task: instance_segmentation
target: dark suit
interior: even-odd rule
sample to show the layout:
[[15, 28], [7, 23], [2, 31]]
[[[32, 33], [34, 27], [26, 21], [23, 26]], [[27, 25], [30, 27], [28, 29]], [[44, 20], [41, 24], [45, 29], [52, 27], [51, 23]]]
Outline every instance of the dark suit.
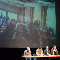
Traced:
[[48, 50], [44, 50], [44, 54], [47, 55], [47, 51], [49, 55], [50, 54], [50, 50], [46, 51]]
[[[50, 50], [46, 51], [48, 50], [44, 50], [44, 55], [47, 55], [50, 54]], [[47, 58], [42, 59], [44, 60], [49, 60], [48, 56]], [[48, 51], [48, 54], [47, 53]]]
[[[55, 55], [59, 55], [58, 54], [57, 48], [55, 52], [54, 50], [53, 52], [54, 49], [52, 47], [51, 51], [52, 56], [53, 54], [54, 51], [54, 56]], [[55, 59], [53, 56], [52, 60], [57, 60], [59, 59], [55, 57]]]
[[[58, 52], [56, 48], [56, 51], [54, 51], [54, 55], [58, 55]], [[53, 54], [53, 50], [54, 50], [52, 47], [51, 52], [51, 54]]]

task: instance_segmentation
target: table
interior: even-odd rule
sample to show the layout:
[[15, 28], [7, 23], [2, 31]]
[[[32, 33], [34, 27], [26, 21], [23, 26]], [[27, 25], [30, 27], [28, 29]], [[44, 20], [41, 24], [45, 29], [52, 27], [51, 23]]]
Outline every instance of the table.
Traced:
[[49, 59], [50, 60], [50, 57], [60, 57], [60, 55], [48, 55], [50, 56], [44, 55], [45, 56], [40, 55], [42, 56], [23, 56], [21, 57], [28, 58], [41, 58], [48, 57]]

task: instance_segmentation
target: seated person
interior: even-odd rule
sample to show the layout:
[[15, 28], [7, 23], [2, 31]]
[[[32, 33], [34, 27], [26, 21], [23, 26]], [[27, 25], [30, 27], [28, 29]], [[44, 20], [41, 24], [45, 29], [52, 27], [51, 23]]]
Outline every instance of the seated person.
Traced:
[[36, 55], [38, 56], [43, 55], [43, 52], [42, 47], [38, 48], [36, 51]]
[[50, 55], [50, 51], [48, 46], [46, 46], [46, 49], [44, 51], [44, 55]]
[[55, 45], [54, 45], [52, 49], [51, 50], [51, 54], [54, 55], [58, 55], [58, 52]]
[[26, 48], [28, 49], [24, 51], [24, 56], [31, 56], [31, 52], [29, 47]]

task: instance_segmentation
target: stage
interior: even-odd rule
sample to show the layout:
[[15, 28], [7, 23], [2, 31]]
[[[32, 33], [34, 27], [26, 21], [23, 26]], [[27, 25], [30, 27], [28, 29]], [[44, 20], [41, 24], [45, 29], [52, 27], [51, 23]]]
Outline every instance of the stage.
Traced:
[[39, 60], [39, 58], [49, 58], [49, 60], [50, 60], [51, 57], [60, 57], [60, 55], [48, 55], [50, 56], [45, 55], [42, 55], [38, 56], [22, 56], [23, 59], [23, 57], [26, 58], [33, 58], [33, 59], [34, 60], [34, 58], [37, 58], [37, 60]]

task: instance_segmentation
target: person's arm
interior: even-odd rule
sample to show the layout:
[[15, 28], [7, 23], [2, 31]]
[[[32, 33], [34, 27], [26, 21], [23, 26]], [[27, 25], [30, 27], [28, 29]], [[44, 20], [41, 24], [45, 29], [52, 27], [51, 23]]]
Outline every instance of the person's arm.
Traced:
[[50, 50], [49, 49], [49, 54], [51, 54]]
[[51, 50], [51, 55], [52, 53], [52, 48]]
[[42, 53], [43, 55], [43, 51], [42, 49]]
[[56, 51], [56, 55], [58, 55], [58, 51]]
[[29, 55], [31, 56], [31, 51], [29, 52], [30, 54]]
[[38, 50], [36, 50], [36, 55], [38, 55]]
[[56, 48], [56, 53], [58, 56], [58, 52]]
[[26, 53], [24, 50], [24, 55], [25, 57]]
[[39, 56], [40, 54], [38, 53], [38, 49], [37, 48], [36, 55]]
[[27, 54], [27, 50], [24, 51], [24, 56], [28, 55]]
[[51, 50], [51, 54], [54, 55], [54, 49], [52, 48]]
[[46, 55], [45, 50], [44, 51], [44, 55]]

